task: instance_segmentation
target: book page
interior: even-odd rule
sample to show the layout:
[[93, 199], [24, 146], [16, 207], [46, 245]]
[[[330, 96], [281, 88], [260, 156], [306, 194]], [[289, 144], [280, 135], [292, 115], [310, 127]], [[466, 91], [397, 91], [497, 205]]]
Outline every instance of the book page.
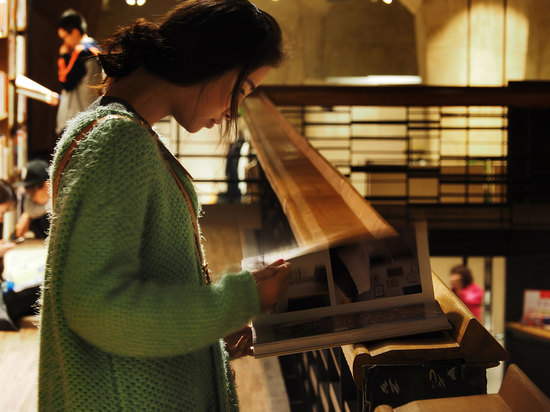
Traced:
[[243, 260], [242, 265], [243, 269], [252, 270], [262, 267], [282, 258], [289, 262], [291, 270], [289, 286], [277, 304], [272, 310], [271, 314], [301, 311], [312, 309], [332, 306], [336, 303], [332, 278], [332, 269], [330, 263], [330, 255], [327, 249], [304, 253], [303, 249], [296, 248], [285, 251], [276, 252]]
[[337, 304], [343, 304], [355, 302], [371, 301], [384, 298], [422, 293], [422, 284], [414, 233], [404, 233], [400, 236], [378, 239], [344, 245], [330, 248], [330, 256], [335, 286], [338, 292]]
[[300, 248], [283, 251], [243, 260], [243, 269], [252, 270], [282, 258], [291, 263], [291, 281], [288, 289], [274, 309], [255, 320], [255, 324], [271, 324], [331, 315], [409, 305], [433, 300], [433, 293], [425, 224], [402, 229], [399, 236], [393, 236], [382, 239], [354, 239], [335, 245], [308, 249]]

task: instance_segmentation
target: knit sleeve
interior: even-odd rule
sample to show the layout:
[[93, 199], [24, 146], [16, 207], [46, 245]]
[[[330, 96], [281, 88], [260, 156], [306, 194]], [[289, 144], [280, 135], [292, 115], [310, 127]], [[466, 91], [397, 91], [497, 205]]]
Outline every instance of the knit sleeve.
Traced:
[[[259, 312], [259, 299], [253, 276], [247, 271], [225, 275], [220, 282], [210, 285], [202, 285], [198, 282], [171, 281], [169, 275], [146, 273], [143, 269], [143, 247], [149, 243], [143, 241], [148, 235], [144, 222], [151, 220], [149, 203], [156, 201], [151, 196], [155, 173], [159, 167], [155, 143], [150, 136], [144, 136], [142, 127], [131, 121], [113, 120], [110, 133], [96, 136], [92, 133], [86, 138], [109, 140], [99, 149], [80, 154], [82, 174], [74, 185], [75, 196], [80, 198], [74, 220], [71, 225], [61, 290], [61, 306], [69, 328], [83, 339], [105, 351], [123, 356], [142, 357], [174, 356], [207, 346], [241, 327]], [[192, 265], [175, 268], [180, 271], [198, 271], [194, 260]], [[160, 262], [157, 271], [173, 271]], [[187, 277], [197, 279], [199, 275], [195, 273]]]

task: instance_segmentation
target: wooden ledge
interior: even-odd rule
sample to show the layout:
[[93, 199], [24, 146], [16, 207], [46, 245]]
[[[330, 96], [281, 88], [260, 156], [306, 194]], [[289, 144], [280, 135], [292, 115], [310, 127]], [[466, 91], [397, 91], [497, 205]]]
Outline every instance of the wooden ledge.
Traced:
[[379, 238], [393, 234], [396, 232], [347, 181], [341, 174], [337, 171], [302, 137], [294, 129], [262, 93], [248, 98], [243, 102], [244, 116], [251, 133], [251, 141], [261, 165], [270, 183], [280, 202], [299, 245], [304, 246], [336, 241], [343, 236], [361, 236], [366, 234]]
[[525, 338], [533, 340], [541, 341], [546, 344], [550, 344], [550, 330], [539, 327], [527, 325], [524, 325], [519, 322], [507, 322], [506, 325], [506, 330], [516, 335], [525, 337]]
[[351, 345], [346, 345], [342, 347], [346, 360], [358, 387], [362, 387], [363, 381], [363, 367], [367, 365], [384, 364], [415, 364], [427, 362], [434, 362], [455, 359], [463, 360], [466, 364], [474, 366], [493, 367], [498, 366], [500, 361], [506, 361], [510, 359], [510, 355], [481, 324], [462, 302], [444, 283], [433, 271], [432, 276], [435, 297], [445, 313], [453, 327], [452, 331], [406, 337], [378, 342], [362, 343]]

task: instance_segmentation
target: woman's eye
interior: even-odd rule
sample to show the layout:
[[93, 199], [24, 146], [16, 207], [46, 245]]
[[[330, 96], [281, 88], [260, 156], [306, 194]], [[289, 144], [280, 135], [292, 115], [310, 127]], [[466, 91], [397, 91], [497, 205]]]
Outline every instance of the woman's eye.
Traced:
[[246, 96], [246, 92], [245, 91], [242, 87], [240, 90], [240, 93], [244, 96]]

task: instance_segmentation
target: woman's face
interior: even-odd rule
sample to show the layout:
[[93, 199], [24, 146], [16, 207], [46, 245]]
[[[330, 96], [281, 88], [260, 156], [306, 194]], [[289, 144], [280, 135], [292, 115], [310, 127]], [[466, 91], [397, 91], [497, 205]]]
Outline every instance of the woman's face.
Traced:
[[[190, 107], [184, 107], [178, 104], [172, 112], [177, 121], [181, 125], [190, 133], [194, 133], [203, 128], [211, 128], [217, 124], [221, 124], [230, 114], [231, 93], [235, 84], [238, 73], [236, 69], [198, 88], [198, 95], [195, 104]], [[239, 95], [238, 104], [242, 102], [246, 96], [262, 83], [270, 70], [270, 66], [263, 66], [251, 73], [245, 80]]]

